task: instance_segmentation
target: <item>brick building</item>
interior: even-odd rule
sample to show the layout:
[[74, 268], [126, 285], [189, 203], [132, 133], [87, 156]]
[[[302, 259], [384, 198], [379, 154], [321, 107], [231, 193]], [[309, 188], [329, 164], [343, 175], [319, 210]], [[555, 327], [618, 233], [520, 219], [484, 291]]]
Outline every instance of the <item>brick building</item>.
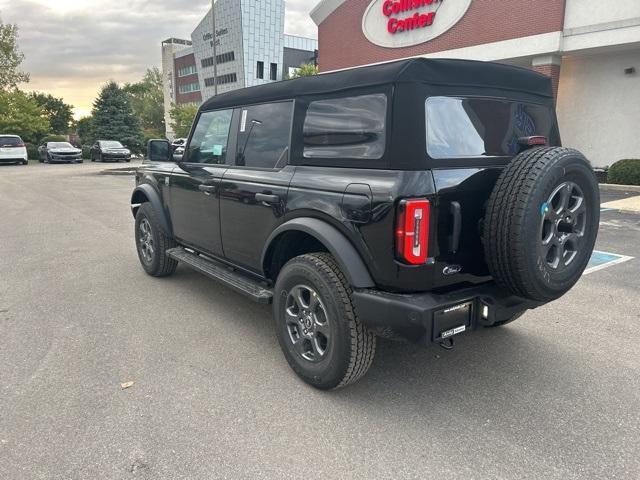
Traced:
[[[314, 62], [318, 42], [314, 39], [284, 34], [285, 0], [217, 0], [215, 4], [216, 22], [216, 62], [213, 55], [213, 20], [211, 9], [195, 28], [189, 40], [172, 38], [162, 42], [162, 59], [167, 137], [172, 138], [170, 111], [172, 104], [199, 104], [214, 95], [216, 82], [219, 93], [280, 80], [304, 63]], [[214, 74], [214, 62], [217, 70], [217, 83]]]
[[640, 0], [535, 0], [321, 0], [310, 14], [319, 28], [319, 65], [322, 72], [412, 57], [460, 58], [507, 63], [530, 68], [552, 77], [557, 96], [558, 114], [563, 143], [578, 148], [587, 154], [595, 166], [607, 166], [622, 158], [640, 158], [640, 136], [635, 134], [636, 125], [640, 123]]

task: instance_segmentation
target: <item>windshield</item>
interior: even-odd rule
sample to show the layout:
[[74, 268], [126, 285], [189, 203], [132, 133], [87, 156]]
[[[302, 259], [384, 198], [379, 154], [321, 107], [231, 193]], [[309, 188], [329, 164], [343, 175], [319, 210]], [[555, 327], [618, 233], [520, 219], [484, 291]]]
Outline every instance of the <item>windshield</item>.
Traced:
[[51, 149], [64, 148], [74, 148], [70, 143], [66, 142], [50, 142], [47, 144], [47, 148]]
[[519, 142], [520, 137], [539, 136], [547, 137], [550, 145], [557, 145], [559, 141], [553, 109], [547, 106], [502, 99], [480, 98], [430, 97], [426, 102], [427, 130], [427, 152], [431, 158], [438, 159], [472, 157], [496, 157], [517, 155], [521, 148]]
[[100, 142], [101, 146], [105, 148], [124, 148], [122, 144], [120, 142], [116, 141], [104, 141]]
[[0, 136], [0, 147], [4, 146], [5, 147], [21, 145], [23, 143], [21, 139], [19, 137], [11, 136]]

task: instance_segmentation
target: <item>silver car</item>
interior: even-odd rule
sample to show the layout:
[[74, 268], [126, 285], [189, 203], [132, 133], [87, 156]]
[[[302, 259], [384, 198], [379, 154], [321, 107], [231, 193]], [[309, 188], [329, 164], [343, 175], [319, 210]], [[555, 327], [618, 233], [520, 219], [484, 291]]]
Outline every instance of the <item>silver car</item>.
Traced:
[[82, 154], [82, 150], [72, 146], [69, 142], [47, 142], [39, 147], [39, 162], [44, 163], [64, 162], [71, 163], [83, 163]]

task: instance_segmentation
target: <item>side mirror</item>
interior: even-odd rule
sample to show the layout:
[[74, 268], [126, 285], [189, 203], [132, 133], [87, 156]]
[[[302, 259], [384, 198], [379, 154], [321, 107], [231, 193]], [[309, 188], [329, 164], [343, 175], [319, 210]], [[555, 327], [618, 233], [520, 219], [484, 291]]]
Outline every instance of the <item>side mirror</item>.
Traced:
[[149, 161], [156, 162], [172, 162], [172, 152], [170, 143], [166, 140], [149, 140], [147, 148], [147, 156]]

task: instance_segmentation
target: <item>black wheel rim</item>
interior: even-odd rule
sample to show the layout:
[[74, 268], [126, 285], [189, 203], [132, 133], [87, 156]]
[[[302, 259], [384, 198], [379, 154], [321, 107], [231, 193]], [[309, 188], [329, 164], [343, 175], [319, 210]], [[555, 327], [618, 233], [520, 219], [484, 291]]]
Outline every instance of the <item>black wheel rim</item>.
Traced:
[[304, 285], [296, 285], [288, 294], [285, 306], [285, 317], [286, 329], [294, 351], [305, 360], [314, 363], [321, 361], [327, 354], [331, 337], [329, 318], [325, 307], [320, 297], [314, 289]]
[[576, 183], [567, 181], [555, 188], [545, 203], [541, 207], [542, 218], [540, 235], [542, 256], [548, 267], [553, 270], [560, 271], [570, 266], [575, 260], [579, 253], [583, 243], [586, 229], [587, 209], [586, 201], [583, 191]]
[[146, 263], [150, 263], [153, 261], [154, 249], [154, 245], [152, 231], [149, 221], [145, 217], [140, 221], [139, 228], [139, 248], [141, 255], [143, 259]]

